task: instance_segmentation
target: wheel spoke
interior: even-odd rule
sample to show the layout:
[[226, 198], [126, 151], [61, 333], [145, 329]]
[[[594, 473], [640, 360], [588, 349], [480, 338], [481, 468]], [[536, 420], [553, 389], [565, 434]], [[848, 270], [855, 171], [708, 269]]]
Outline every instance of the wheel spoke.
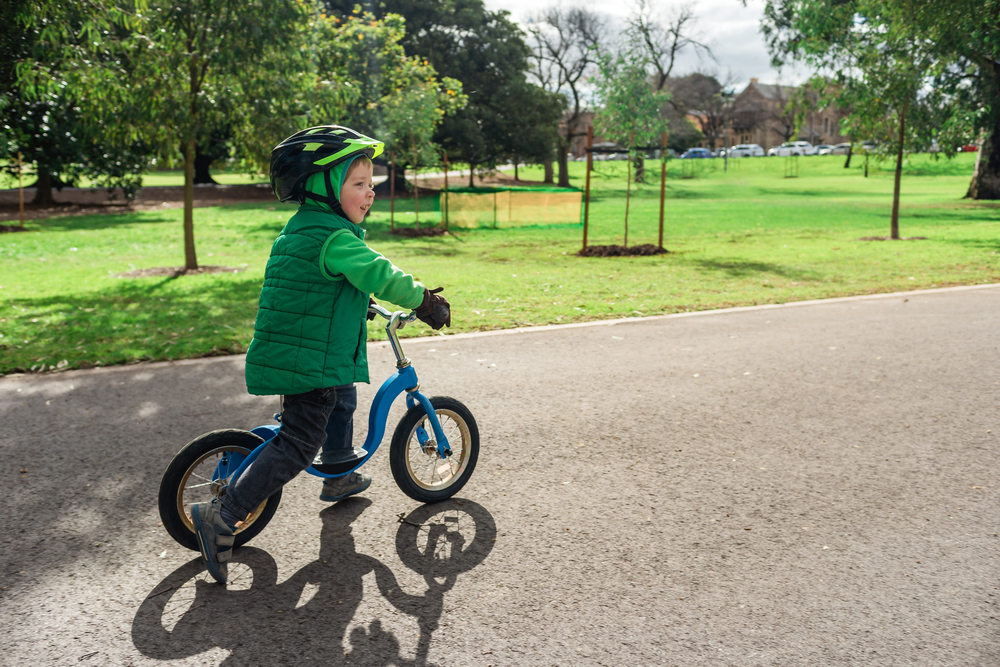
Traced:
[[192, 472], [190, 475], [191, 477], [195, 477], [209, 483], [211, 483], [213, 480], [197, 474], [197, 473]]

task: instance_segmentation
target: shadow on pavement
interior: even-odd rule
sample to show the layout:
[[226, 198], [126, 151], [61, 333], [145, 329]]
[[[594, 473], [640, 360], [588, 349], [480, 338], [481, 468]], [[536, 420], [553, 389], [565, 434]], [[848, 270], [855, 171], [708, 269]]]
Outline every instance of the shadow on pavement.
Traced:
[[[393, 572], [381, 561], [356, 551], [350, 526], [372, 502], [362, 498], [348, 498], [320, 512], [323, 522], [319, 557], [278, 585], [276, 562], [267, 552], [247, 546], [236, 551], [229, 566], [230, 582], [225, 588], [208, 579], [200, 556], [183, 565], [155, 586], [137, 611], [132, 624], [132, 642], [143, 655], [160, 660], [174, 660], [193, 656], [218, 646], [232, 652], [223, 665], [256, 664], [410, 666], [427, 665], [431, 637], [441, 618], [445, 593], [453, 587], [458, 575], [479, 565], [491, 552], [497, 532], [493, 516], [476, 502], [455, 499], [421, 507], [400, 519], [395, 548], [402, 563], [424, 577], [428, 588], [422, 596], [403, 593]], [[414, 661], [402, 656], [399, 639], [376, 619], [368, 628], [357, 626], [349, 633], [350, 650], [345, 652], [343, 640], [363, 597], [363, 577], [373, 571], [380, 594], [399, 611], [416, 618], [421, 632]]]

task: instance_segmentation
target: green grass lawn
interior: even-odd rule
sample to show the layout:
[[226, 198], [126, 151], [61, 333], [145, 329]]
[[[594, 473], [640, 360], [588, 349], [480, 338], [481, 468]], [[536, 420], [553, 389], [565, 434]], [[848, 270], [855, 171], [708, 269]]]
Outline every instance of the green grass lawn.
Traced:
[[[926, 240], [894, 242], [859, 241], [862, 236], [888, 236], [892, 186], [892, 172], [874, 171], [865, 179], [858, 168], [843, 170], [843, 156], [800, 158], [798, 178], [785, 179], [783, 158], [735, 159], [725, 174], [720, 160], [702, 161], [695, 178], [682, 179], [679, 161], [670, 162], [665, 223], [666, 256], [626, 258], [579, 258], [581, 225], [464, 231], [450, 237], [404, 239], [388, 235], [388, 202], [378, 202], [367, 223], [369, 244], [431, 286], [443, 285], [454, 309], [452, 332], [560, 323], [965, 284], [1000, 281], [1000, 204], [963, 201], [975, 156], [962, 156], [951, 162], [917, 155], [908, 161], [902, 184], [901, 230], [904, 237], [923, 236]], [[27, 232], [0, 234], [0, 371], [80, 367], [242, 352], [250, 341], [263, 270], [272, 241], [295, 209], [291, 205], [261, 203], [195, 209], [199, 263], [242, 269], [236, 273], [129, 279], [116, 276], [135, 269], [182, 265], [182, 209], [29, 220]], [[624, 163], [604, 162], [593, 178], [590, 244], [621, 244], [625, 200]], [[658, 164], [650, 163], [652, 185], [632, 191], [629, 244], [656, 243], [659, 212]], [[412, 199], [397, 200], [397, 223], [413, 220]], [[584, 163], [571, 163], [576, 185], [582, 185]], [[420, 336], [430, 331], [419, 324], [403, 333]], [[540, 170], [525, 169], [521, 178], [541, 178]], [[433, 210], [432, 201], [424, 200], [420, 211]], [[373, 339], [385, 334], [372, 326]]]

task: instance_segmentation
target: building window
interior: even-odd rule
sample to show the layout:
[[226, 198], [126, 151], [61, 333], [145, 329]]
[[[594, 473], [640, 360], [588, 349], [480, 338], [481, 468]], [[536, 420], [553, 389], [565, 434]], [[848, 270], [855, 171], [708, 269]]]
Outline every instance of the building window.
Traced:
[[829, 133], [829, 119], [828, 117], [824, 119], [824, 133]]

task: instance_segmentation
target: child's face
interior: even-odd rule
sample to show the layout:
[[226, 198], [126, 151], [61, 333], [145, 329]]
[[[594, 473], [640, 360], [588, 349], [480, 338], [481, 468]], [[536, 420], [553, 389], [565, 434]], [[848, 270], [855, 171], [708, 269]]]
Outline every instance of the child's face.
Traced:
[[373, 171], [371, 163], [361, 163], [352, 165], [341, 188], [340, 195], [340, 203], [347, 218], [354, 224], [360, 224], [371, 206], [374, 199], [373, 185], [372, 181]]

